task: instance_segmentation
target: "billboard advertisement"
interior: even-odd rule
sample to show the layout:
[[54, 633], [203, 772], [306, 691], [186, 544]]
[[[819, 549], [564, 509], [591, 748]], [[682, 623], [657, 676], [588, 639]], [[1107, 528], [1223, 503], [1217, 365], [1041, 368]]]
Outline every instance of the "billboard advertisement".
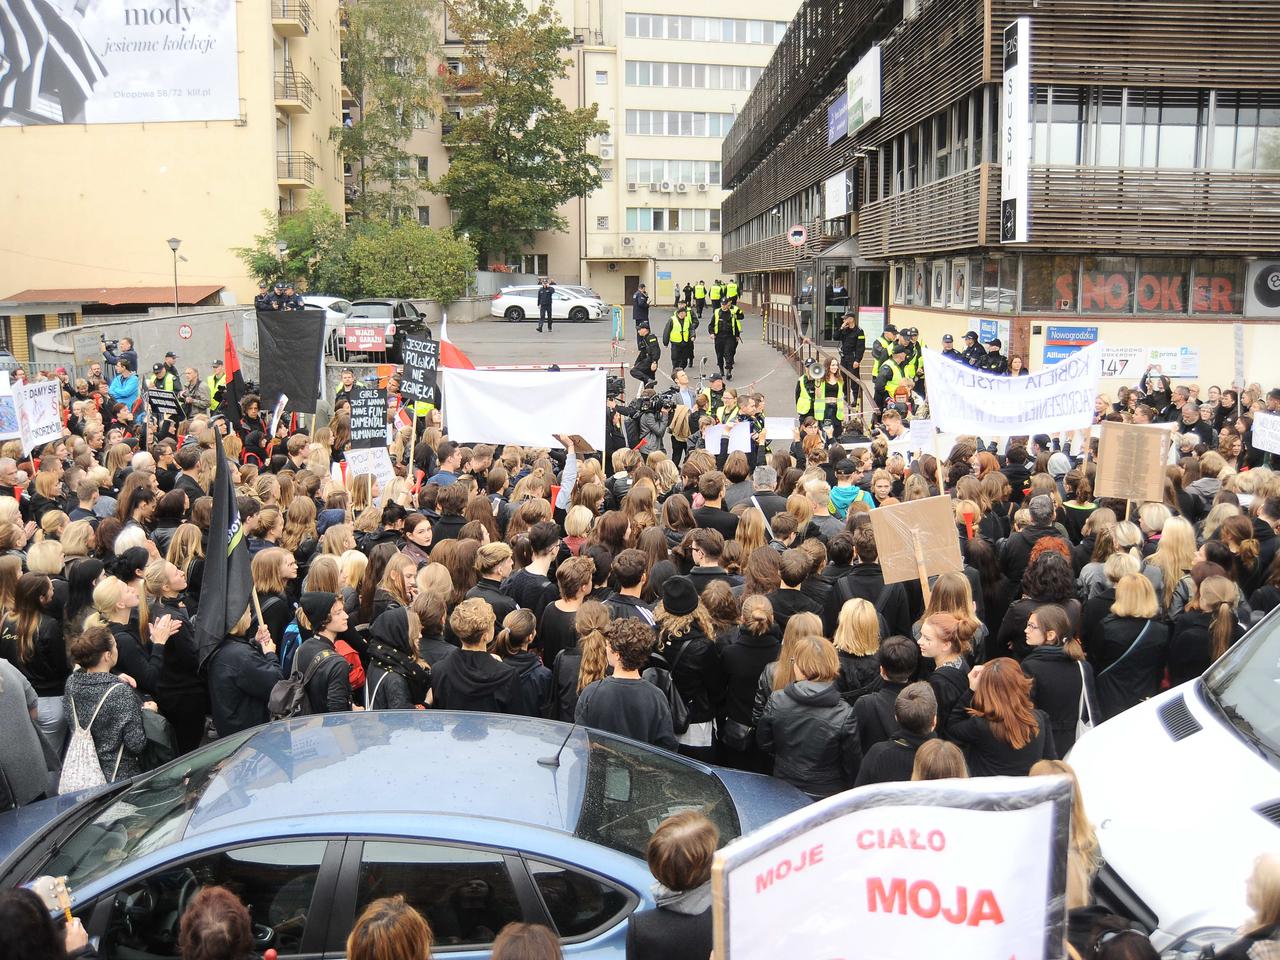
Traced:
[[236, 23], [235, 0], [82, 0], [60, 3], [43, 0], [0, 0], [0, 125], [87, 124], [239, 119]]
[[881, 113], [881, 51], [879, 45], [873, 45], [848, 73], [846, 81], [847, 113], [847, 134], [853, 135], [866, 125], [877, 119]]
[[828, 129], [827, 138], [829, 146], [846, 136], [848, 132], [848, 101], [846, 93], [841, 93], [839, 97], [828, 106]]

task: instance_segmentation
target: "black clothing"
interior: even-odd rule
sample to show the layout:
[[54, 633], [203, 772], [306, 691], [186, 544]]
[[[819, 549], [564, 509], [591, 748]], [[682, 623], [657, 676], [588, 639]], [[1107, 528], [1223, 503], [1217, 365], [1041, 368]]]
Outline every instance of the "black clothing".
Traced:
[[[775, 515], [786, 510], [786, 499], [775, 493], [756, 491], [753, 494], [758, 507], [770, 523]], [[746, 501], [751, 504], [751, 497]]]
[[732, 587], [740, 585], [743, 581], [742, 576], [729, 574], [724, 568], [717, 565], [712, 566], [694, 566], [687, 575], [692, 582], [700, 596], [707, 585], [714, 581], [724, 581]]
[[129, 624], [107, 623], [116, 641], [118, 660], [111, 672], [115, 674], [127, 674], [135, 679], [138, 693], [145, 699], [154, 696], [158, 683], [164, 655], [164, 645], [156, 644], [142, 645], [136, 627]]
[[793, 683], [770, 695], [757, 728], [757, 740], [762, 749], [775, 756], [774, 775], [790, 783], [814, 798], [826, 797], [850, 788], [854, 783], [862, 754], [853, 709], [841, 698], [833, 682], [823, 683], [805, 680]]
[[272, 688], [282, 678], [278, 659], [264, 653], [255, 639], [229, 635], [208, 660], [207, 677], [215, 731], [221, 738], [266, 722], [270, 719], [268, 701]]
[[350, 679], [350, 663], [337, 652], [332, 641], [318, 635], [304, 641], [294, 658], [294, 670], [305, 675], [313, 660], [321, 657], [323, 661], [315, 670], [305, 688], [307, 706], [311, 714], [349, 712], [352, 704], [352, 691]]
[[911, 781], [916, 751], [925, 741], [936, 738], [933, 733], [920, 736], [898, 729], [894, 732], [891, 738], [874, 744], [865, 754], [860, 765], [855, 786], [879, 783]]
[[1102, 719], [1107, 719], [1158, 693], [1168, 654], [1168, 626], [1157, 621], [1134, 617], [1120, 617], [1110, 614], [1103, 621], [1099, 647], [1093, 654], [1097, 678], [1097, 688]]
[[441, 709], [479, 711], [521, 715], [525, 714], [525, 700], [519, 674], [515, 668], [496, 659], [485, 651], [461, 649], [433, 667], [431, 680], [434, 706]]
[[504, 619], [510, 613], [518, 609], [519, 604], [508, 595], [501, 590], [502, 583], [497, 580], [482, 577], [477, 582], [466, 594], [467, 599], [480, 598], [486, 601], [492, 609], [496, 620], [495, 631], [501, 630]]
[[1273, 925], [1247, 933], [1239, 939], [1213, 954], [1216, 960], [1250, 960], [1255, 954], [1251, 952], [1253, 947], [1261, 942], [1270, 943], [1280, 939], [1280, 925]]
[[1008, 359], [997, 351], [985, 353], [975, 366], [985, 372], [1000, 375], [1009, 373], [1009, 363]]
[[433, 523], [432, 530], [433, 544], [446, 539], [456, 539], [459, 532], [467, 521], [465, 517], [458, 515], [442, 515]]
[[1042, 759], [1058, 759], [1047, 715], [1041, 710], [1034, 711], [1038, 727], [1029, 741], [1020, 748], [1015, 748], [996, 737], [987, 718], [971, 716], [967, 711], [972, 702], [972, 695], [967, 692], [965, 696], [955, 704], [947, 724], [947, 737], [965, 749], [970, 777], [993, 776], [1027, 776], [1032, 765]]
[[766, 666], [776, 661], [781, 650], [781, 633], [777, 625], [759, 636], [739, 629], [736, 641], [722, 647], [721, 658], [725, 680], [725, 692], [724, 713], [726, 718], [751, 727], [754, 700], [760, 678]]
[[[1196, 610], [1185, 610], [1174, 617], [1171, 636], [1168, 647], [1168, 669], [1170, 685], [1175, 686], [1201, 675], [1212, 663], [1212, 634], [1213, 614]], [[1231, 645], [1240, 640], [1246, 631], [1233, 615]]]
[[797, 614], [807, 612], [814, 613], [821, 616], [823, 611], [821, 605], [814, 599], [798, 589], [780, 588], [766, 596], [773, 608], [775, 623], [780, 631], [785, 632], [787, 624], [791, 617]]
[[199, 745], [204, 733], [204, 722], [211, 709], [208, 687], [204, 678], [198, 673], [196, 640], [194, 631], [184, 607], [176, 599], [164, 601], [150, 608], [152, 623], [164, 616], [172, 616], [179, 624], [178, 630], [169, 637], [164, 647], [163, 661], [157, 685], [155, 700], [160, 711], [170, 722], [173, 727], [179, 750], [185, 753]]
[[1011, 535], [1005, 543], [1001, 553], [1001, 569], [1014, 587], [1019, 587], [1028, 566], [1031, 552], [1036, 542], [1046, 537], [1060, 537], [1060, 533], [1053, 525], [1045, 527], [1029, 526], [1018, 532]]
[[674, 751], [679, 747], [673, 729], [669, 705], [663, 693], [655, 686], [644, 680], [607, 677], [590, 684], [582, 690], [575, 706], [574, 722]]
[[368, 647], [369, 664], [364, 689], [366, 709], [408, 709], [424, 703], [430, 687], [430, 671], [417, 663], [409, 636], [408, 612], [402, 607], [396, 607], [375, 618], [370, 630], [370, 641]]
[[515, 668], [518, 673], [525, 700], [525, 713], [530, 716], [544, 716], [544, 706], [549, 702], [552, 691], [552, 675], [550, 669], [544, 665], [538, 653], [531, 650], [504, 658], [503, 662]]
[[71, 669], [61, 627], [58, 621], [43, 613], [39, 618], [34, 645], [30, 659], [24, 662], [20, 657], [16, 618], [6, 617], [0, 627], [0, 658], [7, 660], [27, 679], [39, 697], [61, 696]]
[[735, 539], [738, 519], [734, 514], [719, 507], [704, 506], [692, 512], [698, 527], [714, 529], [721, 533], [726, 541]]
[[514, 600], [518, 606], [531, 610], [536, 618], [540, 618], [546, 605], [558, 598], [558, 588], [555, 583], [545, 576], [533, 572], [527, 568], [512, 573], [501, 585], [502, 593]]
[[656, 381], [657, 371], [656, 364], [661, 360], [661, 346], [658, 336], [652, 332], [640, 339], [638, 346], [639, 351], [630, 371], [631, 375], [642, 382]]
[[294, 613], [294, 603], [283, 593], [264, 593], [259, 596], [259, 600], [262, 610], [263, 621], [267, 626], [274, 644], [279, 648], [283, 642], [285, 629], [293, 619]]
[[835, 583], [822, 612], [824, 635], [833, 637], [841, 608], [848, 599], [861, 598], [870, 601], [885, 621], [890, 635], [898, 634], [910, 636], [912, 624], [906, 592], [902, 584], [884, 584], [882, 567], [877, 563], [857, 563], [849, 574]]
[[725, 689], [725, 678], [719, 647], [695, 626], [691, 626], [688, 632], [678, 637], [668, 638], [659, 651], [670, 667], [674, 684], [687, 705], [689, 724], [713, 721], [721, 712]]
[[654, 621], [652, 606], [638, 598], [624, 595], [614, 592], [604, 601], [612, 619], [629, 618], [643, 619], [648, 624], [653, 625]]
[[864, 754], [875, 744], [889, 738], [898, 726], [895, 712], [897, 696], [908, 684], [882, 680], [879, 689], [857, 698], [853, 703], [860, 741]]
[[544, 705], [544, 715], [550, 719], [573, 723], [579, 693], [577, 688], [581, 667], [582, 653], [578, 646], [564, 647], [559, 651], [552, 662], [549, 698]]
[[[1065, 756], [1075, 743], [1077, 724], [1082, 715], [1092, 717], [1095, 723], [1101, 722], [1092, 666], [1087, 663], [1073, 660], [1062, 646], [1039, 645], [1031, 648], [1021, 664], [1024, 673], [1033, 680], [1030, 694], [1033, 705], [1048, 716], [1055, 747], [1060, 756]], [[1088, 705], [1088, 712], [1082, 711], [1080, 701], [1082, 682]]]
[[445, 640], [439, 635], [428, 635], [424, 632], [418, 642], [418, 654], [432, 668], [436, 667], [444, 660], [456, 653], [459, 648], [455, 645]]
[[842, 325], [835, 330], [835, 338], [840, 344], [840, 357], [842, 365], [856, 372], [859, 365], [865, 353], [866, 345], [865, 331], [856, 324], [851, 327]]
[[628, 960], [647, 960], [652, 957], [667, 960], [707, 960], [713, 949], [713, 920], [711, 907], [698, 914], [688, 914], [661, 907], [653, 910], [634, 913], [629, 917], [625, 955]]
[[536, 640], [536, 644], [541, 651], [543, 663], [552, 664], [560, 650], [572, 648], [577, 645], [576, 625], [576, 611], [565, 612], [560, 610], [553, 601], [545, 606], [539, 619]]
[[836, 684], [842, 695], [847, 701], [853, 703], [863, 694], [877, 689], [882, 681], [879, 672], [879, 657], [875, 654], [860, 656], [838, 650], [839, 666], [840, 672], [836, 679]]
[[937, 724], [935, 732], [940, 736], [952, 739], [948, 728], [953, 708], [958, 703], [962, 702], [970, 694], [968, 682], [969, 664], [962, 658], [952, 663], [938, 667], [931, 672], [927, 679], [933, 688], [937, 705]]

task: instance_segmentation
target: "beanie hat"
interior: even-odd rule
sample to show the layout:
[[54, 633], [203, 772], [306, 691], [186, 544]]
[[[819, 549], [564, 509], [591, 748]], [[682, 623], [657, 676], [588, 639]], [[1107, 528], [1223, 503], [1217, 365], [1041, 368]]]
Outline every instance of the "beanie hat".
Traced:
[[699, 596], [695, 587], [690, 579], [684, 576], [675, 576], [665, 582], [662, 597], [663, 608], [669, 613], [676, 616], [685, 616], [693, 613], [699, 602]]
[[300, 605], [314, 633], [320, 633], [328, 621], [334, 604], [338, 598], [336, 594], [330, 592], [316, 591], [301, 594]]

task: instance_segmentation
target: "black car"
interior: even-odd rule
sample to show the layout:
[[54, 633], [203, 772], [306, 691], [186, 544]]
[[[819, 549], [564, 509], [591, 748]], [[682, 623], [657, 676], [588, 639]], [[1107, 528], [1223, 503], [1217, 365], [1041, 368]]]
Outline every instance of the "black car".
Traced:
[[347, 326], [360, 326], [362, 319], [366, 318], [385, 325], [385, 348], [387, 362], [400, 363], [402, 354], [401, 348], [404, 335], [431, 335], [424, 316], [411, 301], [393, 298], [371, 298], [352, 301], [351, 313], [347, 319]]

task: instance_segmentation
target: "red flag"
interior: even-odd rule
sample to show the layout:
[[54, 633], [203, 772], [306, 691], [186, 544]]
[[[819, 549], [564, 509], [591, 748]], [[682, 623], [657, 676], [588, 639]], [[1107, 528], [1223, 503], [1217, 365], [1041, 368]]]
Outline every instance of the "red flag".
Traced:
[[468, 369], [475, 369], [474, 365], [467, 356], [448, 339], [446, 330], [447, 318], [443, 318], [440, 327], [440, 355], [439, 362], [441, 367]]
[[245, 387], [237, 354], [232, 336], [229, 329], [229, 324], [225, 324], [224, 371], [226, 382], [222, 400], [219, 405], [219, 411], [228, 417], [234, 426], [241, 415], [240, 402], [245, 393]]

